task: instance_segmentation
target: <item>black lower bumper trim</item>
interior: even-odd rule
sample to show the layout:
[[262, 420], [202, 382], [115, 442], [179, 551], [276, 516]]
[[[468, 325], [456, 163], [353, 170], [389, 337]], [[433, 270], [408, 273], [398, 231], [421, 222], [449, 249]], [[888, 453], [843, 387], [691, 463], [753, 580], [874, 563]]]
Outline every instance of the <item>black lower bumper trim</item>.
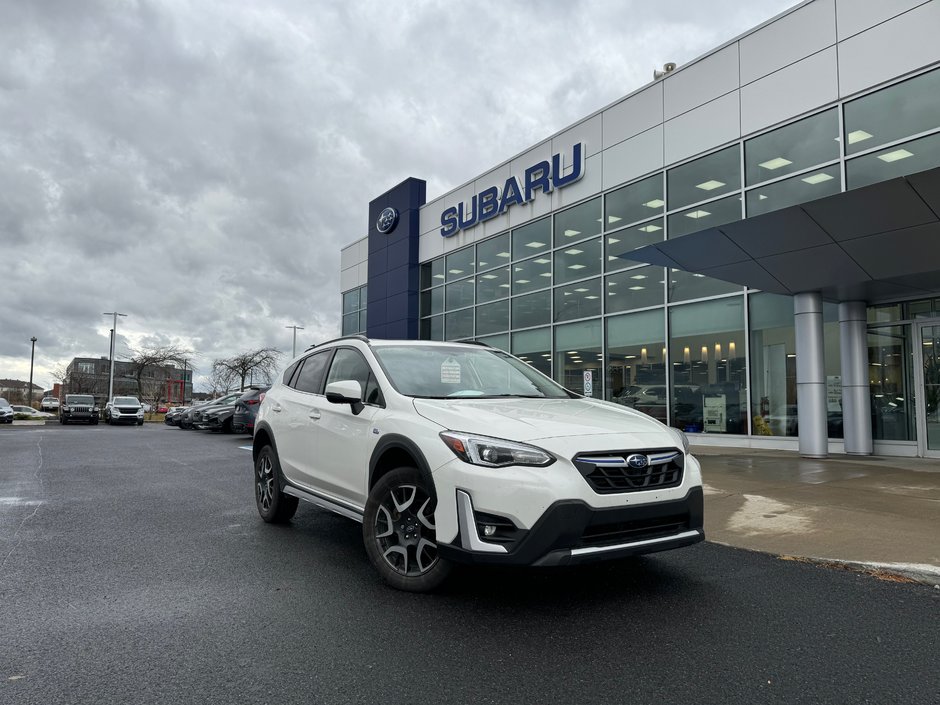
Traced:
[[553, 566], [598, 561], [669, 550], [690, 545], [704, 540], [703, 519], [703, 493], [701, 487], [694, 487], [681, 499], [642, 505], [597, 509], [579, 500], [563, 501], [551, 505], [531, 530], [526, 532], [512, 545], [505, 545], [508, 553], [484, 553], [464, 549], [459, 534], [452, 544], [439, 544], [438, 548], [441, 558], [461, 563], [533, 566]]

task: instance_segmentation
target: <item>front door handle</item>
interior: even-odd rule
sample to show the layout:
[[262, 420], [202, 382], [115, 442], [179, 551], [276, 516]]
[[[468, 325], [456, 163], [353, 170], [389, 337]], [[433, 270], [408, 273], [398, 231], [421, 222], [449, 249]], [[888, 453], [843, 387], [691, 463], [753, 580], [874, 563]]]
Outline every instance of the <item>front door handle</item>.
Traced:
[[308, 415], [310, 419], [315, 420], [319, 420], [321, 417], [321, 412], [318, 410], [311, 410]]

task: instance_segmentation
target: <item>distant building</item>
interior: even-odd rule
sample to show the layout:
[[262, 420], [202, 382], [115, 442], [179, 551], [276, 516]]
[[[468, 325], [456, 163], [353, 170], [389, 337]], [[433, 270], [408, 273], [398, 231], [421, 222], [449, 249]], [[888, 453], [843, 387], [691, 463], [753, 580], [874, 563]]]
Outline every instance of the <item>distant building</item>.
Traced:
[[[29, 383], [21, 380], [5, 379], [0, 379], [0, 397], [7, 399], [10, 403], [25, 404], [29, 399]], [[43, 390], [41, 386], [33, 384], [33, 391], [32, 398], [37, 401], [41, 398]]]
[[[174, 403], [181, 403], [192, 398], [192, 370], [183, 370], [171, 365], [156, 365], [145, 367], [139, 390], [135, 365], [126, 361], [115, 361], [113, 394], [120, 395], [142, 396], [145, 400], [164, 401]], [[62, 393], [84, 393], [93, 394], [99, 402], [107, 402], [109, 387], [109, 358], [76, 357], [67, 366], [65, 379], [62, 384]]]

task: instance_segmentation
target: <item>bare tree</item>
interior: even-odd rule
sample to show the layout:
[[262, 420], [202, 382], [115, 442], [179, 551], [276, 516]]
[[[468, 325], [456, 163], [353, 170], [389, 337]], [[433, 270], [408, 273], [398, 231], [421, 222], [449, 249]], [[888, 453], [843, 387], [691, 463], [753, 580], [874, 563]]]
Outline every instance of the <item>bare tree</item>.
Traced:
[[141, 400], [151, 405], [151, 416], [158, 406], [166, 392], [166, 378], [153, 377], [143, 379], [141, 383], [142, 387], [142, 391]]
[[145, 374], [149, 371], [156, 372], [155, 368], [161, 369], [163, 378], [161, 382], [165, 383], [166, 379], [165, 367], [171, 365], [181, 365], [192, 353], [177, 346], [158, 346], [133, 350], [131, 356], [128, 360], [130, 367], [128, 376], [136, 380], [138, 397], [144, 398], [145, 394], [144, 383]]
[[213, 378], [218, 373], [221, 380], [226, 378], [224, 373], [228, 373], [227, 379], [231, 382], [239, 381], [241, 391], [245, 389], [247, 379], [260, 382], [269, 383], [277, 370], [278, 362], [281, 355], [280, 351], [274, 348], [264, 348], [247, 352], [228, 358], [215, 360], [213, 364]]
[[209, 392], [212, 397], [216, 397], [224, 395], [231, 387], [233, 382], [233, 376], [230, 370], [224, 367], [220, 366], [214, 364], [208, 379]]

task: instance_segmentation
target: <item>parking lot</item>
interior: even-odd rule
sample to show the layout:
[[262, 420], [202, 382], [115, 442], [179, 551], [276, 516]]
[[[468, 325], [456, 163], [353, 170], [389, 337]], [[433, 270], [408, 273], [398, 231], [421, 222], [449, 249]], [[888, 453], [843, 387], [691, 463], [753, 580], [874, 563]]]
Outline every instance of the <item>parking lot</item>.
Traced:
[[185, 431], [156, 424], [137, 427], [54, 425], [0, 428], [0, 703], [417, 703], [678, 702], [713, 703], [936, 703], [940, 694], [940, 677], [936, 665], [939, 593], [928, 586], [892, 583], [707, 543], [674, 552], [569, 570], [462, 570], [436, 595], [398, 593], [382, 584], [365, 557], [358, 524], [303, 503], [291, 526], [263, 524], [255, 511], [248, 437]]

